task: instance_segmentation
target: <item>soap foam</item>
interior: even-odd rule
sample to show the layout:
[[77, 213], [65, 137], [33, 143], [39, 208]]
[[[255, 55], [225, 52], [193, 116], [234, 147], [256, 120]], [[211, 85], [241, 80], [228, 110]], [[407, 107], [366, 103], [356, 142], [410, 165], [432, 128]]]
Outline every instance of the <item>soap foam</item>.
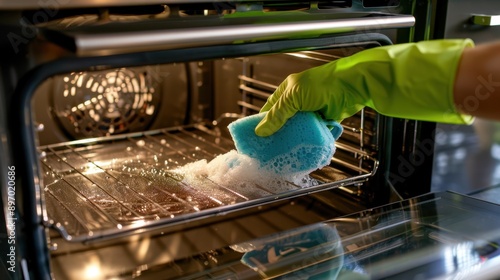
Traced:
[[[304, 144], [298, 145], [291, 149], [289, 153], [280, 154], [272, 158], [265, 164], [261, 164], [263, 169], [269, 170], [279, 176], [286, 178], [292, 182], [296, 182], [313, 171], [319, 169], [320, 169], [329, 164], [336, 150], [334, 143], [330, 142], [325, 144], [324, 146], [319, 146]], [[316, 164], [309, 162], [305, 162], [300, 159], [311, 158], [313, 157], [316, 159]]]
[[286, 172], [289, 165], [296, 164], [301, 164], [294, 161], [293, 158], [286, 158], [278, 159], [269, 164], [277, 164], [281, 166], [283, 173], [278, 174], [274, 172], [266, 165], [262, 166], [259, 161], [246, 155], [238, 153], [236, 150], [232, 150], [227, 153], [220, 155], [210, 161], [202, 160], [187, 164], [174, 170], [184, 176], [184, 181], [188, 184], [198, 185], [201, 179], [205, 178], [210, 180], [219, 185], [229, 188], [250, 198], [285, 192], [291, 190], [296, 190], [298, 186], [302, 188], [317, 185], [317, 181], [313, 179], [305, 172], [290, 174]]
[[[260, 197], [272, 194], [276, 194], [318, 184], [319, 183], [308, 175], [315, 170], [320, 169], [329, 164], [335, 152], [335, 142], [343, 131], [342, 126], [336, 122], [326, 122], [314, 112], [298, 112], [285, 123], [283, 127], [270, 137], [261, 137], [255, 134], [255, 128], [264, 117], [266, 113], [261, 113], [245, 117], [237, 120], [227, 126], [237, 149], [218, 156], [211, 161], [203, 160], [188, 164], [178, 169], [183, 175], [187, 184], [202, 188], [206, 188], [207, 179], [221, 186], [228, 188], [249, 198]], [[334, 126], [331, 131], [328, 125]]]

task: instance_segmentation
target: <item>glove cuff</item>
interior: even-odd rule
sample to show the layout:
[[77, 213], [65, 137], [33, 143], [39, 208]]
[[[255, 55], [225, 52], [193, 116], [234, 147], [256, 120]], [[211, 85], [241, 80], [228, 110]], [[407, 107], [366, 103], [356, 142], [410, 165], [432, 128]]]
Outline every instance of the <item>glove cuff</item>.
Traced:
[[358, 77], [351, 77], [350, 87], [364, 95], [365, 105], [372, 108], [381, 113], [389, 116], [427, 121], [460, 124], [470, 124], [474, 118], [460, 113], [454, 105], [454, 86], [458, 67], [464, 48], [475, 46], [471, 39], [459, 39], [455, 40], [445, 39], [402, 44], [381, 47], [360, 53], [348, 63], [348, 67], [357, 69]]

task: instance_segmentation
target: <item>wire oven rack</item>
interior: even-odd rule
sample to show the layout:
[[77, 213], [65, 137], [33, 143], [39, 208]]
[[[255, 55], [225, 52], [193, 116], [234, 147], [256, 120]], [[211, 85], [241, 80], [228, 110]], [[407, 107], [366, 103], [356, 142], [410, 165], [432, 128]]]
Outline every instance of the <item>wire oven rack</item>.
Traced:
[[335, 187], [340, 187], [365, 181], [375, 173], [378, 162], [362, 151], [337, 143], [337, 149], [347, 151], [372, 162], [373, 170], [367, 170], [347, 162], [333, 158], [332, 164], [318, 172], [318, 184], [305, 188], [284, 181], [283, 188], [277, 191], [256, 184], [243, 189], [238, 189], [215, 183], [207, 178], [202, 178], [195, 182], [186, 182], [182, 174], [172, 171], [181, 166], [199, 160], [210, 160], [235, 148], [233, 142], [220, 134], [220, 130], [204, 124], [196, 124], [159, 130], [115, 136], [80, 140], [40, 147], [45, 203], [48, 217], [47, 222], [50, 227], [58, 231], [65, 240], [77, 242], [90, 241], [127, 233], [139, 228], [163, 226], [236, 209], [251, 205], [256, 205]]

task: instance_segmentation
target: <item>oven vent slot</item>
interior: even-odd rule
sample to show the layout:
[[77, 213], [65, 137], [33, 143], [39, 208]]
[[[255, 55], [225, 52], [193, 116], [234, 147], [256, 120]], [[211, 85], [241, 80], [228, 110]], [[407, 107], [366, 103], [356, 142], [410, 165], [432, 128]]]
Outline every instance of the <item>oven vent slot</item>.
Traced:
[[286, 182], [278, 189], [270, 189], [266, 186], [253, 185], [244, 189], [238, 189], [218, 184], [206, 178], [187, 182], [182, 175], [172, 170], [189, 163], [204, 159], [209, 160], [234, 148], [232, 141], [217, 135], [217, 129], [199, 124], [196, 125], [102, 138], [88, 139], [40, 147], [46, 205], [49, 226], [57, 230], [66, 240], [77, 241], [103, 240], [111, 236], [126, 235], [138, 228], [151, 228], [185, 222], [196, 217], [215, 215], [221, 212], [233, 210], [250, 205], [254, 205], [336, 187], [341, 187], [365, 181], [376, 172], [377, 162], [361, 151], [339, 143], [336, 150], [356, 155], [372, 162], [373, 169], [368, 169], [334, 158], [331, 165], [310, 175], [318, 181], [317, 185], [305, 188]]

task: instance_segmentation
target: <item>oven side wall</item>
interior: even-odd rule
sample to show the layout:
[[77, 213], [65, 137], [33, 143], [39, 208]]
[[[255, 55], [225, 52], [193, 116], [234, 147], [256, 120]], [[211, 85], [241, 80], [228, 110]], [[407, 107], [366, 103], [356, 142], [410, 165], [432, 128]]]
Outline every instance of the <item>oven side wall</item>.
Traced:
[[[39, 177], [33, 174], [33, 166], [29, 164], [29, 156], [32, 151], [26, 151], [20, 144], [28, 139], [21, 139], [20, 134], [14, 133], [19, 131], [23, 125], [16, 116], [19, 112], [12, 106], [17, 98], [15, 90], [21, 78], [32, 65], [29, 45], [36, 36], [36, 32], [23, 24], [21, 12], [16, 11], [0, 11], [0, 50], [2, 57], [0, 64], [0, 155], [1, 181], [2, 209], [1, 213], [4, 221], [0, 227], [0, 248], [2, 265], [0, 265], [0, 273], [5, 271], [4, 279], [26, 279], [33, 275], [49, 275], [48, 267], [49, 263], [45, 232], [41, 219], [41, 209], [35, 206], [40, 197], [28, 197], [23, 194], [27, 188], [39, 188]], [[9, 240], [10, 235], [15, 237]], [[38, 256], [30, 259], [29, 256]]]

